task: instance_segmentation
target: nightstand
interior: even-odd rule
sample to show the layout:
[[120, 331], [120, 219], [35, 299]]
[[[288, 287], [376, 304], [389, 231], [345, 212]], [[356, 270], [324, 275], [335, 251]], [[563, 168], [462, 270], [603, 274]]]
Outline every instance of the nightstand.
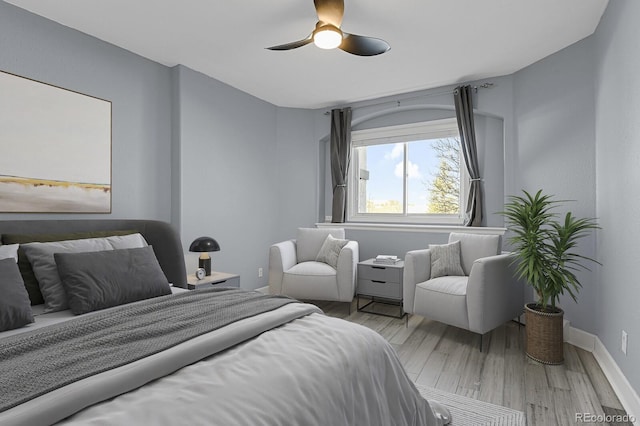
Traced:
[[[403, 298], [403, 276], [404, 262], [400, 261], [392, 265], [375, 263], [373, 258], [358, 263], [357, 304], [357, 310], [365, 312], [401, 318], [405, 315], [402, 304]], [[399, 315], [389, 315], [384, 313], [364, 310], [374, 303], [379, 303], [390, 304], [399, 306]], [[369, 302], [360, 307], [360, 296], [365, 296], [371, 299]]]
[[201, 280], [197, 279], [194, 274], [189, 274], [187, 277], [187, 287], [189, 290], [193, 290], [212, 287], [240, 287], [240, 276], [236, 274], [212, 271], [210, 276], [206, 276]]

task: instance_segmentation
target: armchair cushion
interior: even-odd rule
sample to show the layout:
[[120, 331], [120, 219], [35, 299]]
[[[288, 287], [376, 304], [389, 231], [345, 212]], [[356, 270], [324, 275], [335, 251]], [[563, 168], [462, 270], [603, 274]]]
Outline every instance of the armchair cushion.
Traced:
[[465, 296], [467, 293], [468, 277], [462, 276], [443, 276], [420, 283], [416, 286], [423, 288], [427, 288], [431, 291], [445, 294]]
[[331, 266], [335, 269], [337, 269], [338, 262], [338, 258], [341, 250], [346, 245], [348, 241], [344, 239], [338, 239], [329, 234], [326, 238], [315, 260], [318, 262], [322, 262], [327, 264]]
[[296, 239], [296, 251], [297, 263], [308, 261], [315, 261], [325, 240], [328, 234], [336, 238], [341, 239], [345, 239], [345, 232], [343, 228], [325, 228], [321, 229], [313, 228], [298, 228]]
[[460, 241], [456, 241], [449, 244], [443, 245], [430, 245], [429, 248], [431, 251], [431, 271], [430, 278], [432, 279], [444, 276], [462, 276], [466, 275], [461, 265], [461, 250]]
[[449, 243], [456, 241], [460, 242], [461, 265], [464, 271], [464, 275], [470, 275], [472, 266], [477, 259], [496, 255], [500, 254], [501, 246], [501, 236], [497, 235], [458, 233], [451, 233], [449, 237]]
[[467, 329], [469, 328], [469, 324], [467, 304], [467, 291], [468, 277], [462, 276], [444, 276], [416, 284], [414, 312], [445, 323], [454, 326]]
[[332, 300], [338, 300], [338, 295], [337, 272], [333, 267], [321, 262], [309, 261], [297, 264], [288, 270], [284, 272], [282, 284], [282, 293], [294, 298], [303, 299]]

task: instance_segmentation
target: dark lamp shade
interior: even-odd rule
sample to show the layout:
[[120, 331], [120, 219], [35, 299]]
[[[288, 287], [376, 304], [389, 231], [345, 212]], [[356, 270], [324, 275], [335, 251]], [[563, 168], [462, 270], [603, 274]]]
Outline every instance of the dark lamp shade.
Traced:
[[192, 242], [189, 248], [189, 252], [209, 252], [220, 251], [220, 247], [217, 241], [210, 237], [199, 237]]

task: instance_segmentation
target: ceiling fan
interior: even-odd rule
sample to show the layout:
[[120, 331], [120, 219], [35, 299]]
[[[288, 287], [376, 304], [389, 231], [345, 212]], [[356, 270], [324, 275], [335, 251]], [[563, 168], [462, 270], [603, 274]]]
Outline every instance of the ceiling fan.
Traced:
[[267, 49], [280, 51], [285, 50], [289, 50], [301, 47], [313, 42], [319, 47], [325, 49], [339, 48], [342, 50], [355, 55], [364, 56], [372, 56], [381, 54], [387, 52], [390, 48], [389, 44], [385, 41], [381, 39], [371, 37], [352, 34], [344, 32], [340, 29], [344, 13], [344, 0], [314, 0], [315, 9], [319, 20], [316, 24], [315, 28], [309, 36], [303, 39], [285, 44], [269, 47]]

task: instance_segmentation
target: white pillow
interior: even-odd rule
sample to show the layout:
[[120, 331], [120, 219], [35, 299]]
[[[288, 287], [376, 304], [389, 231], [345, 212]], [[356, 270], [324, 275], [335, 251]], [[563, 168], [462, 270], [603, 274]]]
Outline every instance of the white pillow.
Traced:
[[341, 250], [348, 242], [348, 240], [342, 239], [338, 239], [334, 238], [330, 233], [326, 238], [316, 258], [316, 261], [325, 263], [331, 266], [335, 269], [337, 269], [338, 258]]
[[148, 243], [140, 233], [126, 235], [105, 237], [106, 242], [115, 250], [118, 249], [122, 249], [139, 248], [148, 246]]
[[131, 234], [131, 235], [59, 241], [55, 242], [37, 242], [21, 244], [23, 249], [31, 265], [45, 302], [45, 313], [60, 311], [68, 308], [66, 293], [60, 279], [54, 257], [54, 253], [72, 253], [89, 252], [144, 247], [148, 245], [140, 234]]
[[17, 264], [18, 258], [18, 254], [17, 254], [19, 246], [19, 244], [11, 244], [9, 245], [0, 245], [0, 260], [10, 258], [16, 259], [15, 260]]

